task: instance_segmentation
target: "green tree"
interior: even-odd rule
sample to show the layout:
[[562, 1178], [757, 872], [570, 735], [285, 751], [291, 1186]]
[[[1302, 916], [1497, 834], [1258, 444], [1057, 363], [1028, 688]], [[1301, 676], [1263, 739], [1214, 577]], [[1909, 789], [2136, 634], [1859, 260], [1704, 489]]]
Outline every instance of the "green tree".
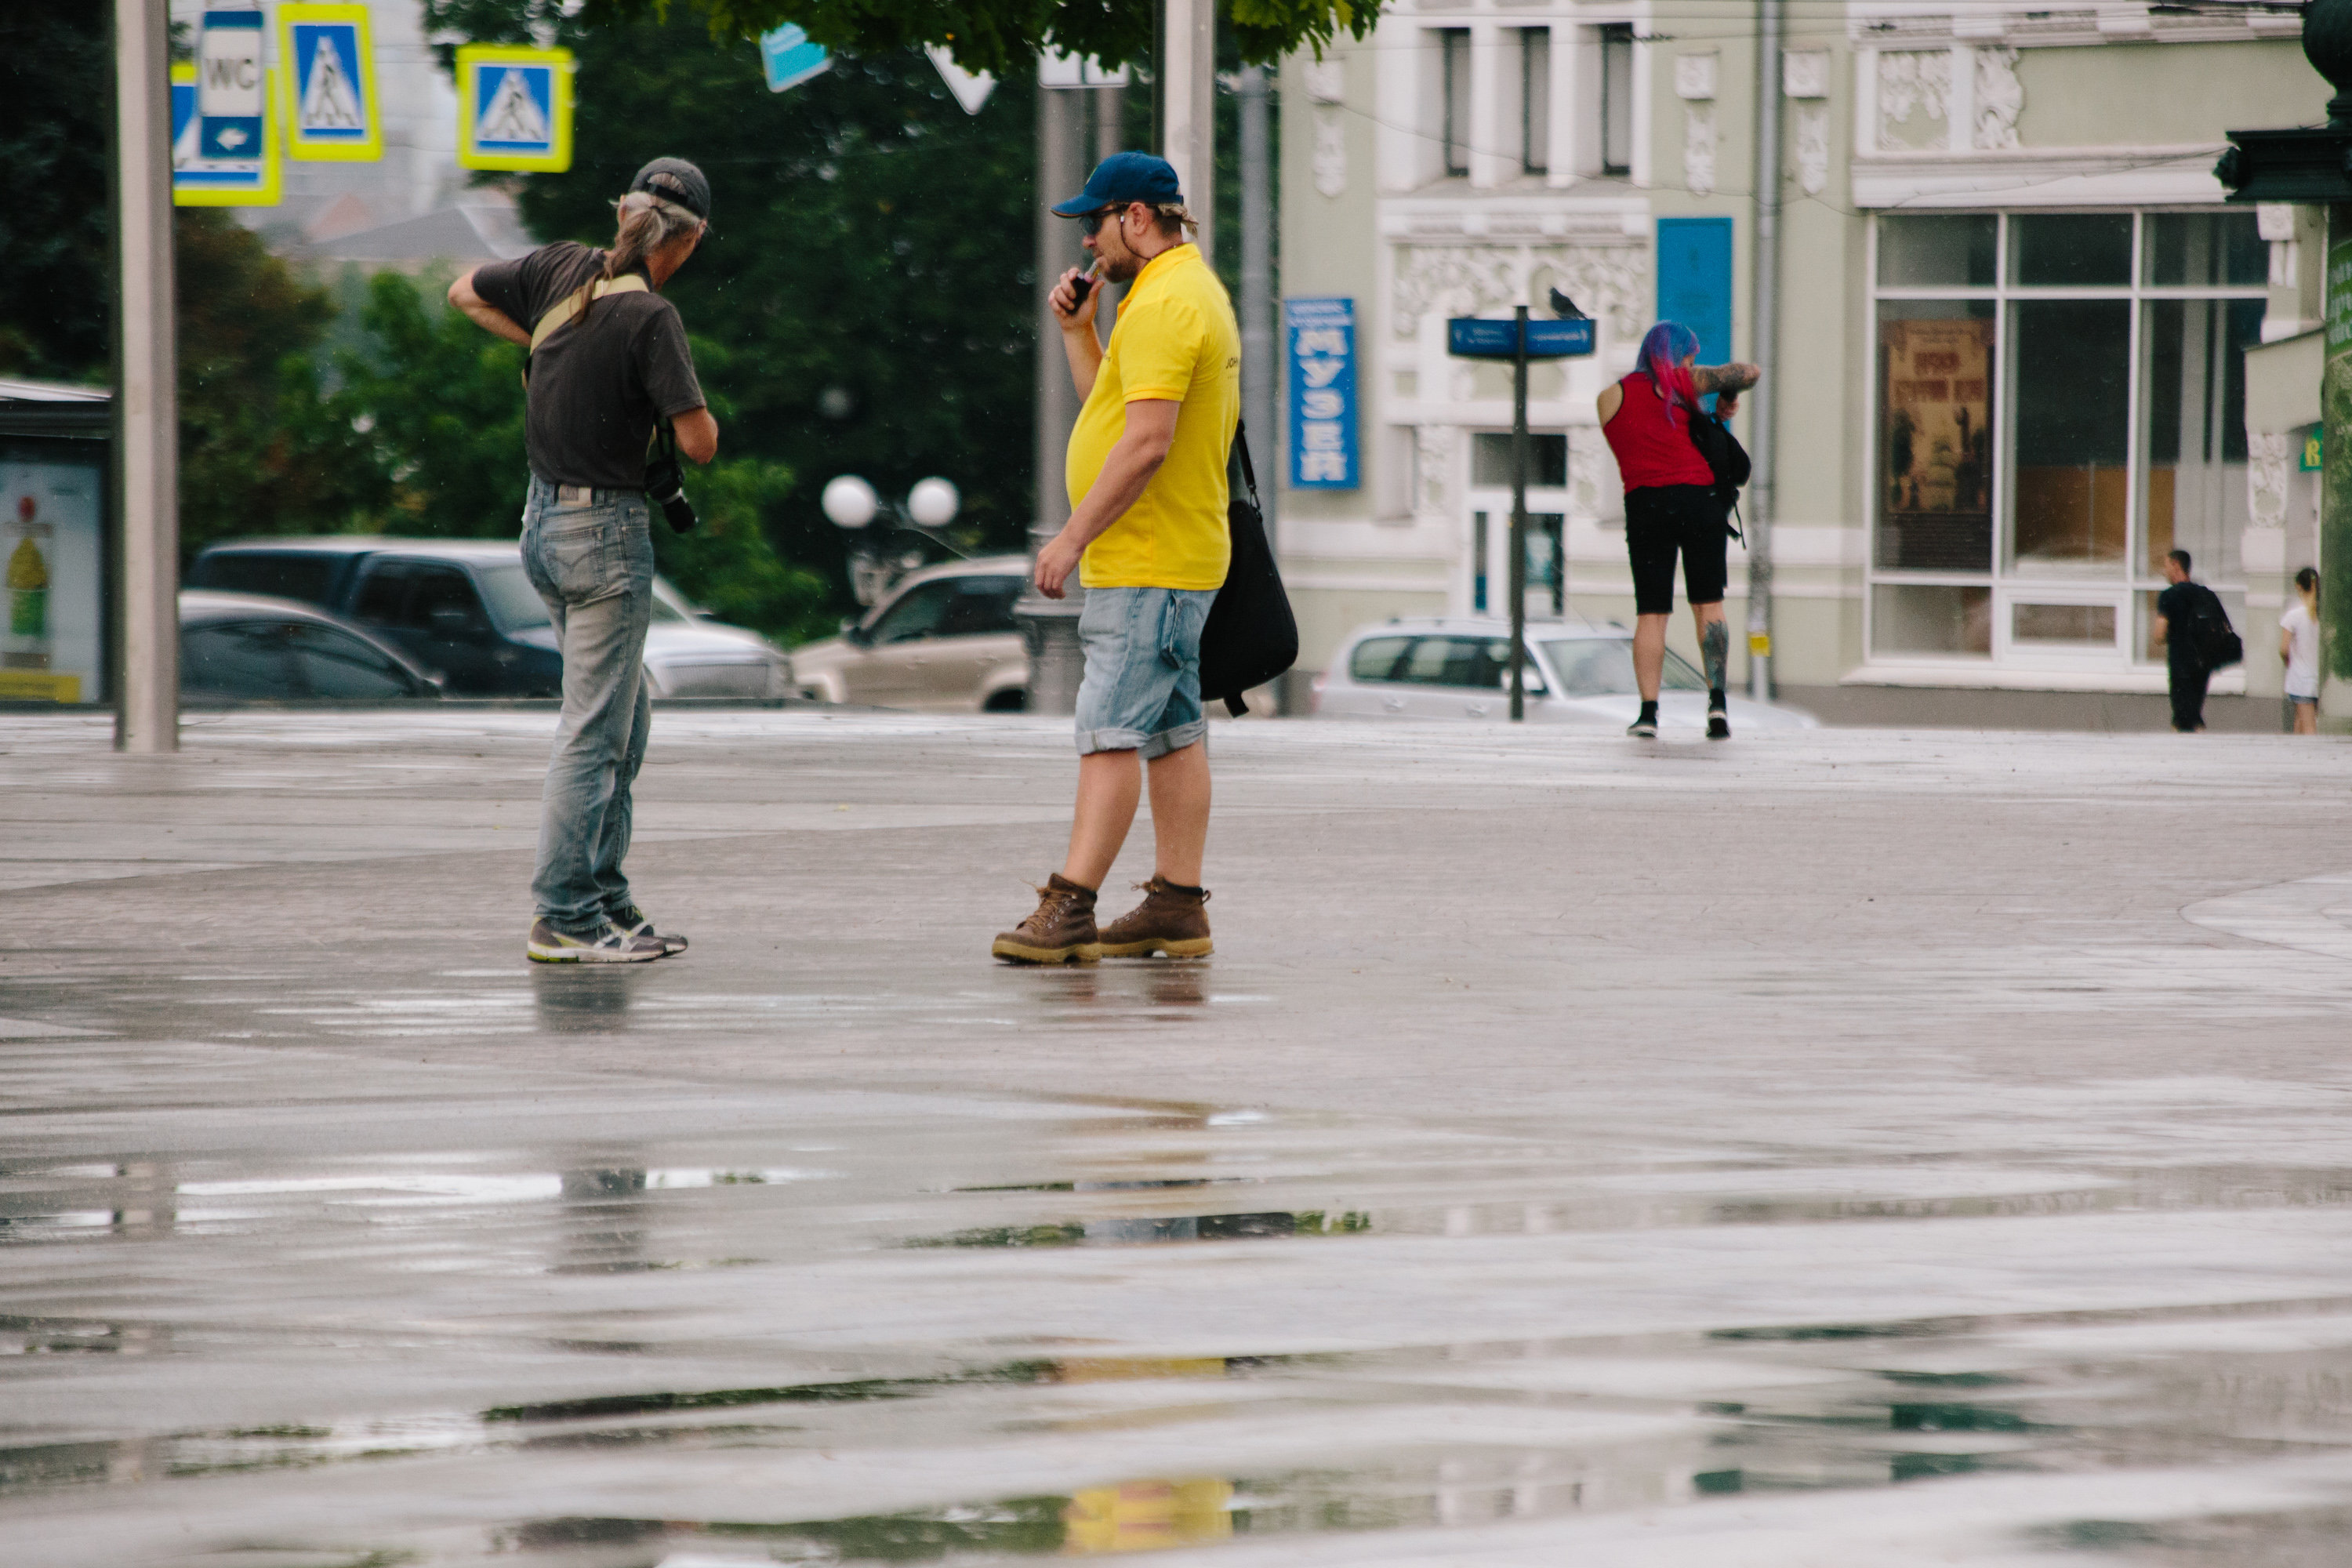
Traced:
[[[945, 46], [964, 67], [1006, 78], [1045, 47], [1062, 48], [1115, 64], [1145, 61], [1152, 45], [1155, 5], [1149, 0], [586, 0], [567, 18], [565, 0], [425, 0], [428, 25], [482, 41], [524, 41], [569, 19], [589, 31], [622, 28], [644, 19], [688, 18], [714, 37], [751, 38], [782, 23], [796, 23], [830, 48], [871, 56], [928, 46]], [[1223, 0], [1220, 16], [1248, 61], [1268, 64], [1298, 48], [1320, 49], [1344, 33], [1360, 40], [1381, 15], [1381, 0]]]
[[6, 216], [0, 223], [0, 298], [7, 301], [0, 326], [0, 374], [78, 382], [104, 382], [110, 374], [106, 289], [110, 269], [108, 78], [110, 67], [104, 5], [0, 5], [0, 166], [8, 172]]
[[179, 209], [174, 221], [180, 389], [180, 522], [184, 556], [216, 540], [244, 534], [329, 531], [352, 526], [384, 502], [387, 487], [361, 435], [321, 393], [318, 370], [310, 356], [333, 312], [324, 292], [299, 280], [254, 235], [217, 209]]
[[815, 504], [825, 479], [856, 471], [892, 494], [929, 473], [945, 474], [962, 489], [972, 542], [1018, 549], [1031, 510], [1034, 354], [1034, 96], [1023, 80], [1007, 81], [975, 117], [964, 114], [919, 53], [839, 58], [828, 72], [782, 95], [767, 92], [753, 47], [678, 17], [565, 34], [579, 58], [573, 167], [567, 174], [530, 176], [520, 198], [524, 217], [540, 237], [609, 244], [614, 200], [647, 157], [667, 153], [694, 159], [714, 181], [713, 233], [666, 289], [697, 340], [699, 372], [722, 423], [722, 451], [784, 462], [803, 482], [777, 515], [775, 542], [783, 559], [822, 571], [846, 605], [842, 540]]

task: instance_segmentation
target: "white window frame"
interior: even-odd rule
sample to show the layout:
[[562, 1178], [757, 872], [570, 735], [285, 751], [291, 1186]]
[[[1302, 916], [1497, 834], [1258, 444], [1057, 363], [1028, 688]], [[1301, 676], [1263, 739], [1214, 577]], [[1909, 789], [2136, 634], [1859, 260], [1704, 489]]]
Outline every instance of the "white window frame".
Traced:
[[[1995, 279], [1991, 286], [1883, 285], [1878, 272], [1882, 218], [1909, 215], [1873, 213], [1865, 249], [1868, 303], [1863, 373], [1868, 389], [1863, 464], [1865, 531], [1863, 646], [1864, 666], [1941, 666], [1958, 671], [2033, 670], [2124, 673], [2164, 668], [2144, 658], [2138, 640], [2139, 595], [2166, 586], [2145, 562], [2143, 391], [2147, 372], [2143, 327], [2148, 303], [2169, 300], [2269, 300], [2267, 285], [2156, 285], [2144, 282], [2149, 217], [2168, 214], [2215, 214], [2237, 210], [2204, 205], [2121, 207], [1934, 209], [1932, 216], [1996, 216]], [[2067, 300], [2129, 300], [2125, 563], [2114, 577], [2021, 574], [2010, 563], [2015, 367], [2009, 342], [2012, 303]], [[1881, 436], [1884, 390], [1880, 384], [1880, 303], [1909, 300], [1942, 301], [1986, 300], [1993, 304], [1995, 395], [1990, 488], [1991, 562], [1981, 573], [1905, 571], [1878, 567], [1878, 530], [1883, 502]], [[2011, 219], [2065, 213], [2129, 214], [2134, 219], [2129, 282], [2098, 287], [2032, 287], [2010, 282]], [[1990, 589], [1990, 655], [1876, 651], [1876, 589], [1882, 586], [1953, 586]], [[2115, 647], [2034, 644], [2021, 650], [2012, 636], [2013, 606], [2018, 604], [2113, 605], [2118, 627]], [[2218, 593], [2243, 595], [2245, 583], [2208, 581]]]

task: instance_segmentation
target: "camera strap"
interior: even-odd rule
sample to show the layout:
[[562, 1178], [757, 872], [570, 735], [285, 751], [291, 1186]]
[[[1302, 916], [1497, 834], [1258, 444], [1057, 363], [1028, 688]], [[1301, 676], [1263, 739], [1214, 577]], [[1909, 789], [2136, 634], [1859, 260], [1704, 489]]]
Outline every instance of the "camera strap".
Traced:
[[648, 291], [648, 284], [642, 276], [632, 272], [616, 279], [599, 279], [583, 286], [549, 309], [532, 330], [522, 372], [523, 385], [529, 386], [530, 355], [559, 330], [575, 319], [593, 300], [621, 292]]

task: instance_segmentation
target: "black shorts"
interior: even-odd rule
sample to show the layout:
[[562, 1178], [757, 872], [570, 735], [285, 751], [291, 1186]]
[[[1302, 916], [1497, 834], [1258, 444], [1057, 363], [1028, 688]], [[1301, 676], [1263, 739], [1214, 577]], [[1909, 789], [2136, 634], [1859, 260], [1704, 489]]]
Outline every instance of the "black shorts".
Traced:
[[1694, 606], [1722, 602], [1727, 583], [1727, 510], [1710, 487], [1696, 484], [1635, 488], [1625, 495], [1626, 534], [1638, 615], [1664, 615], [1673, 610], [1673, 579], [1676, 552], [1681, 552], [1687, 600]]

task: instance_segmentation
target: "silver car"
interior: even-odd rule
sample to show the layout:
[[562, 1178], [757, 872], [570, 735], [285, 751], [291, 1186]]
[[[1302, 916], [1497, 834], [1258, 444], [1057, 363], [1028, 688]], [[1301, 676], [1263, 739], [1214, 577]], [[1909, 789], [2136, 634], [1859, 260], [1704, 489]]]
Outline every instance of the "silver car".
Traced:
[[[1508, 720], [1508, 623], [1470, 617], [1399, 620], [1357, 629], [1339, 647], [1327, 672], [1315, 679], [1318, 717]], [[1630, 632], [1619, 626], [1566, 619], [1527, 626], [1526, 721], [1621, 731], [1639, 714]], [[1702, 675], [1676, 652], [1667, 649], [1660, 698], [1661, 730], [1705, 731], [1707, 688]], [[1733, 695], [1727, 701], [1732, 731], [1817, 727], [1818, 721], [1801, 710]]]
[[909, 574], [860, 619], [845, 625], [842, 636], [796, 647], [790, 653], [792, 683], [798, 694], [816, 700], [940, 712], [1020, 711], [1025, 707], [1028, 670], [1026, 650], [1013, 608], [1028, 585], [1030, 564], [1025, 555], [1008, 555], [956, 562]]

